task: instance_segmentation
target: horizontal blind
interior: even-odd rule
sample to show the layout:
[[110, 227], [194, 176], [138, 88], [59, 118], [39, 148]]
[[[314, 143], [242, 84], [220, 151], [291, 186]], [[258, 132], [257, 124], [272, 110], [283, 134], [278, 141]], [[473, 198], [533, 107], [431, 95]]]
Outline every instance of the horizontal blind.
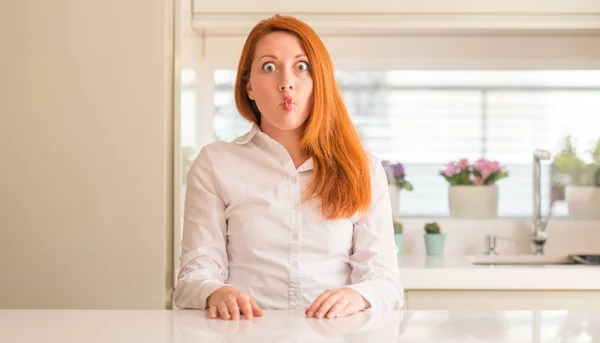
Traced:
[[[337, 81], [349, 113], [367, 149], [376, 156], [382, 159], [402, 162], [405, 166], [408, 180], [414, 184], [414, 192], [402, 192], [400, 210], [401, 216], [448, 216], [447, 194], [449, 185], [438, 173], [446, 163], [463, 158], [473, 161], [481, 157], [496, 160], [505, 165], [511, 176], [498, 182], [500, 188], [499, 215], [503, 217], [526, 217], [532, 214], [533, 191], [532, 156], [534, 150], [540, 148], [556, 153], [565, 135], [572, 135], [584, 151], [600, 137], [600, 72], [596, 71], [416, 71], [376, 70], [360, 71], [337, 70]], [[248, 131], [251, 125], [238, 115], [233, 98], [233, 84], [236, 70], [215, 70], [214, 115], [214, 127], [216, 139], [230, 141]], [[550, 193], [549, 163], [542, 165], [542, 211], [547, 212]], [[553, 216], [567, 215], [565, 204], [559, 204], [553, 211]]]

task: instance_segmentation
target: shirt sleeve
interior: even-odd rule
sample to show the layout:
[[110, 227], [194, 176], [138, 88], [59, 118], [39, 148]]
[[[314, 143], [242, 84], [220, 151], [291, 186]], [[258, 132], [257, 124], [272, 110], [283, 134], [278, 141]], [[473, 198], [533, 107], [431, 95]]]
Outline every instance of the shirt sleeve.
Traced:
[[217, 289], [227, 285], [228, 273], [228, 259], [226, 249], [226, 221], [224, 215], [225, 206], [220, 194], [219, 186], [216, 180], [209, 150], [209, 146], [204, 146], [189, 170], [187, 177], [187, 186], [185, 198], [183, 228], [181, 245], [180, 266], [174, 291], [174, 305], [180, 309], [206, 309], [206, 299]]
[[379, 160], [373, 158], [375, 162], [372, 171], [372, 205], [370, 211], [363, 213], [354, 225], [353, 244], [353, 251], [350, 257], [350, 263], [352, 267], [351, 280], [351, 285], [347, 286], [362, 295], [371, 305], [370, 311], [374, 313], [401, 309], [404, 304], [404, 290], [399, 277], [399, 270], [397, 254], [398, 249], [395, 245], [392, 214], [386, 174]]

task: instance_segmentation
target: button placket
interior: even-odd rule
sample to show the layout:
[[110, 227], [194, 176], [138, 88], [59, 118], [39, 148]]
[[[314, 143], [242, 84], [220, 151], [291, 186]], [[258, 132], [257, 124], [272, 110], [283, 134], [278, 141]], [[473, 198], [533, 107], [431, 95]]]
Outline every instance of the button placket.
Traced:
[[301, 192], [299, 176], [291, 175], [288, 178], [289, 182], [290, 198], [292, 209], [290, 217], [290, 223], [288, 244], [289, 248], [288, 260], [289, 280], [289, 303], [290, 309], [296, 309], [301, 303], [301, 276], [300, 267], [301, 269], [300, 256], [301, 249], [300, 232], [302, 219], [301, 202]]

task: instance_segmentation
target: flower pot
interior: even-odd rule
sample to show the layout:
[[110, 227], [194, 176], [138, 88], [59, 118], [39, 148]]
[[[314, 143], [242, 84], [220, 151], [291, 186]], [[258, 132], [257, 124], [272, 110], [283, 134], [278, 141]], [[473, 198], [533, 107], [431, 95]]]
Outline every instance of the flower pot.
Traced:
[[569, 217], [576, 219], [600, 219], [600, 187], [592, 186], [577, 186], [569, 185], [565, 187], [565, 197], [569, 210]]
[[389, 183], [388, 188], [390, 196], [391, 206], [392, 210], [392, 214], [394, 218], [399, 216], [400, 197], [400, 193], [401, 189], [397, 186]]
[[399, 233], [395, 233], [394, 235], [395, 243], [398, 249], [397, 255], [402, 255], [404, 242], [403, 234]]
[[475, 218], [479, 219], [486, 218], [496, 218], [497, 216], [499, 191], [497, 185], [487, 185], [483, 186], [473, 185], [462, 185], [458, 186], [449, 186], [448, 200], [450, 216], [456, 218]]
[[424, 237], [427, 255], [437, 256], [438, 255], [443, 255], [444, 250], [445, 238], [445, 234], [442, 233], [438, 234], [425, 234]]

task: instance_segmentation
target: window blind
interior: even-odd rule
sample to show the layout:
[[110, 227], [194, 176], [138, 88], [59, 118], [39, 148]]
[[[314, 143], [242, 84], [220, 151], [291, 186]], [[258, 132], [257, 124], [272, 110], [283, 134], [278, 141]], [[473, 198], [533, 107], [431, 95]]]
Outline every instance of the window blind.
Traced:
[[[414, 186], [414, 192], [402, 192], [400, 203], [400, 215], [432, 217], [448, 215], [447, 199], [448, 183], [437, 173], [449, 162], [464, 158], [473, 161], [481, 157], [500, 161], [510, 173], [509, 177], [500, 181], [499, 217], [526, 217], [532, 215], [532, 154], [535, 149], [540, 148], [556, 153], [567, 135], [571, 135], [580, 148], [582, 159], [589, 160], [584, 151], [600, 138], [600, 71], [458, 71], [338, 70], [336, 75], [338, 84], [350, 115], [367, 149], [381, 159], [402, 162], [405, 166], [407, 178]], [[252, 125], [243, 120], [236, 110], [233, 98], [234, 69], [219, 69], [214, 72], [214, 123], [215, 139], [230, 141], [246, 132]], [[544, 162], [542, 169], [542, 204], [545, 213], [549, 204], [550, 188], [549, 164]], [[555, 216], [567, 215], [566, 205], [559, 205], [552, 210]]]

